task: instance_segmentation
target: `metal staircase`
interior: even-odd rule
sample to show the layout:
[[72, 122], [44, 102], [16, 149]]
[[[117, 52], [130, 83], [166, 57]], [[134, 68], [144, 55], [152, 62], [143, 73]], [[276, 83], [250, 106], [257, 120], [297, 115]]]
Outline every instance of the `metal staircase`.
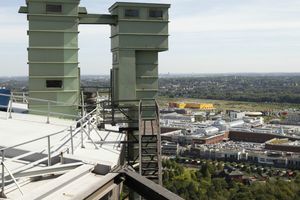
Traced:
[[129, 114], [137, 112], [137, 106], [139, 102], [136, 100], [122, 100], [118, 101], [104, 100], [99, 103], [100, 105], [102, 121], [101, 123], [103, 124], [102, 127], [105, 124], [109, 124], [113, 125], [126, 123], [127, 124], [138, 123], [138, 119], [135, 117]]
[[143, 176], [161, 185], [162, 185], [162, 177], [161, 154], [161, 141], [159, 119], [159, 108], [157, 102], [152, 99], [150, 100], [141, 100], [139, 106], [139, 173]]
[[113, 124], [111, 125], [120, 124], [127, 124], [127, 127], [119, 127], [119, 132], [125, 131], [127, 135], [126, 147], [125, 155], [127, 164], [138, 171], [143, 176], [161, 185], [162, 185], [162, 177], [161, 154], [161, 143], [159, 119], [159, 108], [155, 99], [143, 99], [139, 101], [135, 100], [102, 101], [100, 105], [101, 109], [102, 124], [103, 124], [101, 128], [104, 128], [104, 124]]

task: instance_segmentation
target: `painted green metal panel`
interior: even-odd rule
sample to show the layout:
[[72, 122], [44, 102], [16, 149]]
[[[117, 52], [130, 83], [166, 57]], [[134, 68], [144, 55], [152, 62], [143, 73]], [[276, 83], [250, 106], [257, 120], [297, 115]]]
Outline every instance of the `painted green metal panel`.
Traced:
[[[62, 23], [59, 22], [60, 19], [57, 19], [57, 17], [48, 19], [46, 17], [36, 16], [29, 16], [29, 27], [29, 31], [33, 30], [38, 31], [50, 31], [48, 32], [55, 31], [60, 31], [62, 32], [67, 30], [68, 31], [78, 31], [78, 24], [73, 22], [75, 21], [73, 20], [68, 20], [69, 18]], [[36, 22], [31, 22], [30, 20], [36, 20]]]
[[113, 43], [112, 49], [128, 49], [145, 50], [149, 50], [164, 51], [168, 49], [168, 36], [162, 35], [145, 35], [147, 34], [140, 35], [136, 34], [126, 35], [119, 34], [119, 35], [114, 36], [113, 35], [112, 40], [118, 40]]
[[[78, 22], [79, 0], [27, 0], [27, 12], [29, 24], [28, 36], [29, 36], [28, 58], [29, 70], [29, 96], [36, 98], [62, 102], [64, 104], [51, 105], [51, 111], [55, 110], [66, 114], [77, 115], [77, 106], [79, 103], [79, 88], [78, 49]], [[37, 101], [31, 101], [29, 104], [29, 109], [34, 109], [40, 114], [38, 111], [48, 111], [48, 105]], [[62, 88], [52, 88], [46, 87], [46, 80], [58, 80], [62, 81]]]
[[113, 67], [115, 71], [118, 75], [113, 79], [117, 82], [114, 82], [114, 88], [122, 88], [122, 90], [118, 90], [118, 91], [119, 92], [114, 94], [117, 99], [128, 100], [136, 99], [135, 98], [136, 81], [135, 74], [136, 74], [135, 70], [135, 51], [133, 50], [127, 50], [125, 51], [121, 50], [117, 52], [114, 52], [114, 60]]
[[[65, 77], [77, 77], [78, 75], [78, 69], [74, 67], [74, 64], [70, 63], [43, 63], [42, 65], [39, 63], [30, 63], [29, 75], [32, 78], [44, 77], [46, 73], [48, 77], [64, 76]], [[76, 67], [78, 63], [75, 63]]]
[[86, 14], [79, 15], [80, 20], [80, 24], [105, 24], [116, 25], [117, 23], [117, 16], [104, 14], [90, 14], [84, 13]]
[[[29, 46], [36, 46], [51, 47], [55, 47], [63, 45], [66, 49], [68, 47], [71, 48], [77, 48], [78, 40], [77, 36], [78, 32], [55, 32], [35, 31], [31, 31], [30, 33]], [[55, 38], [55, 40], [49, 40], [49, 38]]]
[[[165, 4], [133, 3], [117, 2], [109, 9], [112, 15], [88, 14], [85, 8], [79, 6], [79, 0], [26, 0], [27, 7], [21, 7], [19, 12], [28, 14], [29, 28], [28, 32], [29, 38], [28, 56], [29, 72], [29, 93], [31, 97], [60, 101], [64, 101], [66, 105], [53, 107], [58, 110], [61, 106], [63, 111], [69, 114], [77, 114], [77, 108], [73, 105], [79, 103], [79, 97], [80, 71], [78, 67], [78, 26], [80, 23], [85, 24], [111, 24], [111, 49], [113, 54], [114, 96], [116, 100], [151, 98], [156, 98], [158, 87], [158, 52], [168, 50], [168, 10], [171, 5]], [[46, 88], [46, 80], [61, 80], [63, 84], [61, 88]], [[29, 104], [30, 108], [45, 110], [46, 106], [35, 102]], [[139, 10], [132, 13], [139, 16], [129, 16], [132, 10]], [[154, 17], [149, 14], [157, 11], [158, 16]]]
[[[131, 20], [127, 22], [126, 21], [122, 21], [122, 23], [117, 26], [115, 26], [113, 27], [117, 30], [113, 30], [112, 35], [119, 33], [120, 34], [126, 33], [135, 34], [158, 34], [163, 34], [167, 35], [168, 33], [168, 28], [167, 23], [169, 22], [162, 21], [164, 22], [158, 21], [150, 21], [146, 23], [143, 21], [133, 21]], [[117, 32], [119, 28], [123, 32]]]
[[[154, 98], [157, 96], [158, 86], [158, 52], [164, 51], [168, 49], [168, 10], [171, 5], [165, 4], [133, 3], [120, 2], [116, 2], [110, 9], [111, 14], [119, 16], [117, 25], [111, 27], [111, 50], [113, 53], [114, 89], [114, 96], [116, 100], [133, 99]], [[150, 16], [150, 11], [161, 11], [162, 15], [161, 17], [154, 18]], [[137, 16], [126, 16], [126, 10]]]

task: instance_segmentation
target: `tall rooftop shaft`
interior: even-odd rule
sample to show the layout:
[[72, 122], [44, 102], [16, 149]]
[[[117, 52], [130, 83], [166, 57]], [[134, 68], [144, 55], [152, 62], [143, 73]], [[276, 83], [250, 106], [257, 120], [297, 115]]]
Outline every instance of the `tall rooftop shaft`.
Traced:
[[[67, 114], [77, 115], [77, 106], [79, 103], [79, 90], [80, 74], [78, 66], [78, 26], [79, 22], [78, 17], [80, 0], [54, 0], [50, 1], [42, 0], [26, 0], [27, 7], [21, 7], [20, 12], [27, 13], [29, 24], [29, 28], [28, 32], [29, 38], [28, 56], [29, 72], [29, 95], [30, 97], [54, 101], [64, 102], [64, 105], [51, 105], [51, 112], [63, 112]], [[44, 103], [32, 101], [29, 104], [29, 108], [39, 111], [47, 110], [48, 106], [46, 102]]]

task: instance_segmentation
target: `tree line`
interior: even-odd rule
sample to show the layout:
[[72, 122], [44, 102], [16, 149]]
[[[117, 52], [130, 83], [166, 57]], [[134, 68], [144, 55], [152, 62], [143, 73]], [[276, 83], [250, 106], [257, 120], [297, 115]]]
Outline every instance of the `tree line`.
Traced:
[[197, 169], [193, 169], [187, 168], [179, 164], [172, 160], [165, 160], [163, 163], [164, 170], [163, 177], [163, 183], [166, 188], [187, 200], [211, 200], [209, 199], [219, 200], [290, 200], [300, 199], [300, 175], [298, 175], [293, 179], [287, 180], [280, 178], [269, 179], [264, 182], [257, 181], [252, 184], [248, 185], [231, 180], [229, 181], [219, 177], [214, 176], [217, 171], [223, 170], [223, 166], [221, 163], [215, 164], [208, 162], [204, 163]]
[[218, 76], [220, 77], [211, 76], [209, 77], [192, 77], [160, 78], [159, 83], [159, 91], [161, 96], [166, 96], [172, 98], [187, 98], [210, 99], [242, 101], [255, 102], [267, 102], [290, 103], [300, 103], [300, 76]]

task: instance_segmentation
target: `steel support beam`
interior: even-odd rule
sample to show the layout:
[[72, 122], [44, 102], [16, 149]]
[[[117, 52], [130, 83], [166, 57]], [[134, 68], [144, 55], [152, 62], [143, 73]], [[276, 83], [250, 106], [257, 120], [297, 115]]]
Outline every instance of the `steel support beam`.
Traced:
[[79, 24], [104, 24], [115, 25], [117, 22], [117, 17], [113, 15], [103, 14], [79, 14]]
[[40, 169], [32, 170], [21, 172], [14, 174], [14, 177], [17, 178], [31, 177], [48, 175], [51, 174], [57, 174], [66, 173], [66, 172], [74, 169], [84, 164], [80, 162], [76, 163], [73, 163], [60, 165], [56, 166], [44, 167]]
[[89, 190], [84, 192], [79, 196], [70, 199], [85, 199], [92, 200], [99, 199], [104, 196], [108, 194], [111, 190], [115, 188], [123, 182], [127, 186], [142, 196], [146, 199], [153, 200], [151, 199], [160, 200], [184, 200], [182, 198], [150, 180], [127, 168], [115, 172], [109, 173], [102, 177], [100, 181], [89, 186]]
[[151, 200], [153, 199], [158, 200], [183, 200], [183, 198], [182, 198], [163, 187], [144, 177], [128, 169], [122, 169], [120, 172], [125, 178], [124, 184], [145, 198]]

